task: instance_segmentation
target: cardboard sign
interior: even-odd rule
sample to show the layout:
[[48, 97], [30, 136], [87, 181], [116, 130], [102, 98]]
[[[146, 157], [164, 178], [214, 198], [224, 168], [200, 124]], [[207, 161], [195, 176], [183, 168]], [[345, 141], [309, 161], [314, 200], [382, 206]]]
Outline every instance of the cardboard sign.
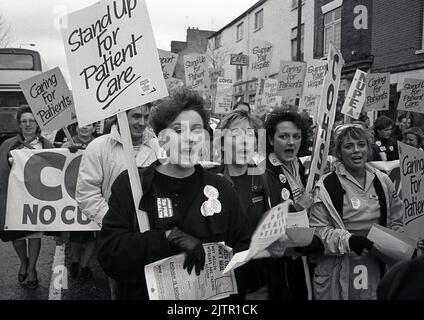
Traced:
[[307, 65], [302, 96], [299, 108], [299, 111], [306, 112], [315, 119], [317, 114], [319, 101], [322, 88], [324, 80], [327, 70], [327, 62], [322, 60], [312, 59], [313, 60], [307, 61]]
[[265, 78], [269, 73], [271, 65], [273, 48], [272, 44], [266, 41], [258, 40], [252, 40], [251, 49], [249, 53], [249, 71], [248, 71], [250, 78]]
[[400, 167], [402, 190], [402, 197], [405, 211], [404, 220], [404, 228], [407, 235], [416, 240], [424, 239], [424, 151], [410, 146], [400, 142], [398, 142], [398, 146], [400, 161]]
[[67, 27], [61, 30], [71, 79], [77, 116], [80, 125], [86, 125], [109, 117], [117, 113], [166, 97], [168, 94], [146, 5], [144, 0], [104, 0], [86, 8], [67, 15]]
[[217, 86], [217, 81], [218, 77], [224, 77], [225, 72], [223, 68], [209, 68], [207, 69], [206, 86], [209, 90], [210, 95], [214, 95], [213, 96], [216, 94]]
[[171, 52], [166, 51], [159, 49], [158, 48], [158, 52], [161, 66], [163, 74], [166, 84], [169, 90], [169, 88], [170, 82], [172, 78], [177, 63], [178, 55]]
[[244, 54], [231, 54], [230, 59], [230, 65], [248, 66], [248, 56]]
[[75, 199], [75, 191], [82, 152], [70, 153], [68, 149], [53, 149], [43, 150], [21, 149], [10, 151], [14, 161], [9, 180], [5, 226], [5, 230], [52, 231], [68, 231], [79, 230], [84, 231], [101, 229], [98, 225], [83, 215]]
[[215, 102], [215, 108], [214, 113], [217, 114], [226, 114], [231, 111], [232, 96], [233, 84], [233, 80], [229, 78], [219, 77], [217, 81], [217, 90]]
[[357, 69], [345, 100], [342, 108], [341, 113], [355, 119], [358, 119], [361, 112], [365, 103], [366, 97], [367, 73]]
[[268, 107], [276, 107], [280, 105], [281, 103], [281, 99], [278, 99], [278, 80], [269, 78], [265, 80], [263, 92], [263, 103]]
[[338, 93], [341, 77], [341, 71], [344, 64], [343, 58], [341, 54], [331, 41], [327, 58], [328, 64], [328, 72], [325, 77], [320, 101], [317, 120], [318, 129], [314, 144], [314, 149], [312, 154], [312, 158], [306, 190], [310, 191], [323, 173], [327, 159], [329, 151], [331, 134], [334, 123]]
[[204, 91], [206, 88], [206, 79], [207, 63], [207, 59], [205, 55], [201, 54], [193, 54], [189, 55], [184, 55], [183, 59], [184, 61], [185, 83], [187, 87], [197, 91]]
[[306, 70], [306, 65], [304, 62], [282, 61], [280, 63], [280, 71], [278, 77], [279, 81], [278, 86], [278, 95], [283, 97], [283, 101], [288, 104], [297, 105], [296, 101], [299, 101], [302, 95]]
[[390, 86], [390, 73], [377, 73], [375, 74], [367, 74], [366, 97], [364, 111], [368, 112], [372, 110], [389, 110]]
[[403, 89], [402, 89], [398, 105], [398, 110], [412, 111], [413, 112], [424, 113], [424, 79], [416, 79], [406, 78], [404, 81]]
[[53, 69], [20, 82], [21, 87], [24, 95], [31, 108], [36, 120], [42, 131], [53, 131], [67, 126], [77, 121], [72, 95], [58, 66]]

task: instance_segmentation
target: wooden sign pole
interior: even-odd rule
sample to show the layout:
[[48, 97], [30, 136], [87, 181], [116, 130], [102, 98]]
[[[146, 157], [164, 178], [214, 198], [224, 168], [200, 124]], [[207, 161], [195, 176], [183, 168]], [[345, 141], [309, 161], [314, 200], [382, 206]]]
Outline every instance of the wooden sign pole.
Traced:
[[119, 112], [117, 116], [120, 133], [123, 145], [125, 162], [128, 172], [134, 203], [135, 208], [140, 231], [142, 233], [149, 230], [150, 226], [148, 218], [147, 213], [139, 209], [139, 203], [143, 195], [141, 182], [136, 162], [134, 155], [134, 151], [126, 112]]

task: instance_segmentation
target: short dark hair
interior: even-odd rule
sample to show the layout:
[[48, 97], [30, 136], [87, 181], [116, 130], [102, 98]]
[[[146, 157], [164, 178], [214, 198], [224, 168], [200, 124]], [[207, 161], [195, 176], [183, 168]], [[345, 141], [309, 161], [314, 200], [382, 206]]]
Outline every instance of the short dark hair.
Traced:
[[157, 135], [163, 130], [167, 128], [178, 116], [182, 112], [191, 110], [197, 112], [203, 120], [203, 125], [206, 130], [209, 120], [209, 114], [205, 109], [205, 101], [199, 94], [192, 90], [184, 88], [177, 90], [167, 98], [160, 102], [152, 111], [150, 121], [155, 134]]
[[373, 128], [374, 130], [375, 136], [378, 137], [378, 135], [377, 130], [381, 130], [394, 125], [394, 121], [388, 117], [383, 115], [381, 115], [375, 120]]
[[248, 107], [249, 112], [251, 112], [251, 108], [249, 103], [247, 102], [241, 101], [237, 103], [236, 103], [232, 109], [232, 110], [236, 110], [240, 105], [244, 105]]
[[397, 119], [399, 121], [397, 122], [401, 122], [403, 119], [407, 118], [407, 114], [405, 113], [403, 113], [399, 115]]
[[366, 120], [369, 120], [369, 117], [365, 114], [360, 114], [358, 120], [365, 123]]
[[268, 141], [272, 140], [275, 134], [278, 124], [286, 121], [294, 123], [299, 130], [300, 128], [302, 136], [301, 143], [299, 152], [303, 151], [307, 146], [307, 142], [309, 138], [308, 119], [298, 113], [280, 108], [276, 108], [268, 114], [266, 118], [265, 125], [267, 139], [267, 154], [273, 149]]
[[[22, 114], [29, 113], [33, 115], [34, 115], [29, 105], [21, 105], [18, 109], [16, 116], [16, 119], [19, 127], [22, 115]], [[37, 126], [36, 132], [37, 134], [41, 133], [41, 129], [38, 124], [38, 122], [36, 122]], [[20, 128], [20, 133], [22, 136], [22, 132]], [[35, 119], [35, 116], [34, 117]]]
[[404, 140], [407, 134], [412, 134], [416, 136], [419, 147], [422, 145], [424, 137], [423, 136], [423, 132], [420, 128], [416, 127], [411, 127], [411, 128], [404, 130], [402, 134], [403, 136], [403, 138]]

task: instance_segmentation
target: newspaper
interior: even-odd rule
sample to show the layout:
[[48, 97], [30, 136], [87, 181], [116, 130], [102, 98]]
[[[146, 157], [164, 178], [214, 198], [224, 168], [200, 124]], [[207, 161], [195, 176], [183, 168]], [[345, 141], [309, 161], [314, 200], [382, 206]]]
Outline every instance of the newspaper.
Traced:
[[238, 293], [235, 276], [233, 271], [225, 275], [221, 273], [232, 258], [232, 249], [222, 243], [211, 243], [207, 244], [203, 244], [206, 256], [206, 261], [204, 271], [203, 269], [198, 277], [194, 271], [189, 275], [186, 269], [183, 269], [183, 263], [186, 255], [183, 253], [169, 257], [145, 266], [145, 274], [149, 297], [150, 300], [215, 300], [224, 298], [230, 295]]
[[285, 255], [287, 248], [301, 246], [305, 246], [311, 243], [314, 232], [314, 228], [309, 228], [309, 223], [306, 210], [292, 213], [287, 211], [292, 200], [288, 200], [272, 208], [264, 214], [264, 218], [261, 221], [252, 237], [249, 249], [235, 254], [225, 269], [224, 274], [247, 263], [249, 260], [263, 258], [281, 256]]

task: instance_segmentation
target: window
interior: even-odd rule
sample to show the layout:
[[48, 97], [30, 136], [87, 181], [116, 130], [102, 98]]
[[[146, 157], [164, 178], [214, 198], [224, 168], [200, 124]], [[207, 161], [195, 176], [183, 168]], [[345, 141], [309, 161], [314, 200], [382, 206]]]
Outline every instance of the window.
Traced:
[[262, 9], [255, 13], [255, 22], [254, 26], [255, 30], [262, 28], [263, 24], [263, 9]]
[[421, 35], [422, 39], [422, 44], [421, 49], [415, 52], [417, 54], [423, 54], [424, 52], [424, 8], [423, 6], [422, 19], [422, 31]]
[[215, 49], [217, 49], [221, 47], [221, 34], [220, 34], [216, 36], [215, 39]]
[[325, 14], [324, 15], [324, 56], [326, 56], [328, 52], [330, 41], [333, 41], [334, 44], [339, 50], [341, 45], [341, 6]]
[[0, 69], [7, 69], [11, 70], [15, 69], [24, 70], [34, 70], [34, 60], [32, 55], [26, 54], [12, 54], [8, 53], [2, 54], [4, 53], [0, 54]]
[[[292, 59], [293, 61], [297, 61], [297, 27], [291, 29], [291, 47]], [[301, 55], [300, 60], [303, 61], [304, 57], [304, 24], [302, 24], [301, 27]]]
[[239, 41], [243, 39], [243, 23], [239, 23], [241, 24], [237, 25], [237, 31], [236, 40]]
[[243, 66], [238, 65], [237, 67], [236, 65], [236, 81], [240, 81], [243, 80]]

